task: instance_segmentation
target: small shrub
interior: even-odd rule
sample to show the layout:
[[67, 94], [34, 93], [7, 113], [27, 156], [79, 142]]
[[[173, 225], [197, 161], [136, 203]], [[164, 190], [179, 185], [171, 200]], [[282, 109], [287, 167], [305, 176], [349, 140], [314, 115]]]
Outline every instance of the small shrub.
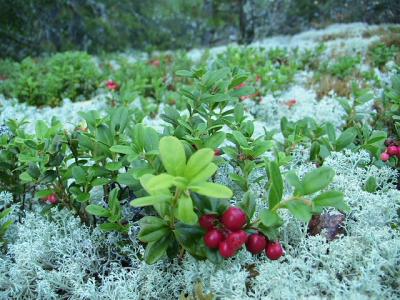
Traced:
[[100, 77], [100, 73], [90, 55], [82, 52], [67, 52], [53, 55], [52, 57], [37, 61], [31, 58], [26, 58], [20, 63], [14, 63], [14, 69], [10, 68], [10, 63], [5, 63], [1, 65], [9, 72], [10, 76], [4, 85], [0, 86], [0, 92], [9, 97], [16, 97], [19, 101], [38, 106], [46, 105], [55, 106], [59, 105], [64, 98], [68, 98], [74, 101], [84, 98], [88, 98], [96, 90]]

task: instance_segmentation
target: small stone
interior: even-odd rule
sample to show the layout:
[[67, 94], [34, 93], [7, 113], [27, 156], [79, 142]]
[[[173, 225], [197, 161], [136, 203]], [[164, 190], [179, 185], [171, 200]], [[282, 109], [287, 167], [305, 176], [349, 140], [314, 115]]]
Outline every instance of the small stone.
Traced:
[[337, 238], [341, 235], [346, 233], [344, 227], [345, 215], [340, 213], [336, 214], [325, 213], [320, 215], [315, 215], [310, 221], [308, 226], [308, 230], [309, 234], [313, 236], [323, 233], [327, 240], [331, 241]]

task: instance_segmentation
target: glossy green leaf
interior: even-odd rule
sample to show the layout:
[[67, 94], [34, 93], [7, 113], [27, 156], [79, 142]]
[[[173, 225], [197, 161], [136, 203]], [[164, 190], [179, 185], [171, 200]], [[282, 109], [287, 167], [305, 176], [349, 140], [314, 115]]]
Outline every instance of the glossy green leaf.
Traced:
[[256, 206], [256, 202], [254, 194], [251, 192], [249, 191], [245, 193], [241, 202], [239, 202], [238, 206], [245, 212], [248, 218], [248, 220], [251, 220], [255, 212]]
[[193, 202], [191, 198], [185, 195], [182, 195], [178, 200], [178, 204], [176, 216], [179, 220], [186, 224], [193, 225], [197, 223], [198, 219], [197, 215], [196, 214], [193, 209]]
[[278, 227], [282, 225], [283, 223], [283, 221], [281, 217], [275, 212], [265, 208], [266, 209], [262, 209], [260, 213], [260, 220], [262, 223], [263, 224], [268, 227]]
[[85, 210], [90, 214], [100, 217], [109, 217], [110, 215], [110, 211], [105, 208], [101, 206], [92, 204], [91, 204], [87, 206], [86, 206]]
[[148, 196], [137, 198], [133, 200], [130, 202], [131, 206], [136, 207], [140, 207], [154, 205], [163, 203], [167, 202], [171, 200], [171, 196], [169, 195], [156, 195], [152, 196]]
[[190, 181], [191, 184], [193, 184], [197, 182], [200, 182], [208, 180], [217, 170], [218, 168], [214, 163], [210, 163], [207, 167], [203, 169], [193, 177]]
[[332, 181], [335, 174], [334, 170], [329, 167], [323, 166], [321, 167], [313, 170], [307, 173], [304, 177], [302, 181], [303, 191], [304, 195], [308, 195], [316, 192], [321, 190], [329, 185]]
[[336, 141], [335, 146], [335, 150], [337, 151], [341, 151], [352, 143], [357, 135], [357, 132], [355, 128], [349, 128], [342, 132], [342, 133]]
[[174, 183], [174, 181], [175, 177], [171, 175], [164, 173], [159, 175], [151, 177], [146, 183], [146, 190], [150, 192], [151, 194], [151, 191], [161, 190], [170, 188]]
[[350, 210], [350, 208], [344, 201], [344, 196], [342, 192], [334, 191], [329, 191], [319, 195], [313, 199], [314, 205], [322, 207], [333, 207], [339, 210], [344, 211], [346, 212]]
[[87, 175], [85, 171], [82, 167], [78, 166], [73, 166], [71, 170], [72, 171], [72, 175], [74, 178], [77, 184], [81, 184], [86, 182], [87, 178]]
[[274, 161], [271, 161], [268, 166], [269, 188], [269, 192], [268, 196], [269, 204], [270, 208], [272, 208], [280, 202], [282, 198], [283, 192], [283, 182], [281, 174], [279, 168], [278, 164]]
[[309, 222], [312, 216], [312, 207], [309, 206], [302, 201], [300, 200], [295, 199], [286, 203], [285, 206], [296, 218], [305, 222]]
[[186, 166], [184, 174], [184, 177], [191, 179], [197, 175], [211, 163], [214, 157], [214, 151], [210, 149], [206, 148], [204, 148], [195, 152], [189, 159]]
[[144, 258], [146, 263], [149, 264], [153, 264], [163, 257], [166, 253], [166, 250], [169, 244], [170, 236], [171, 235], [167, 235], [158, 240], [154, 242], [148, 243], [145, 250]]
[[200, 194], [205, 196], [217, 198], [227, 199], [231, 198], [233, 194], [231, 190], [228, 188], [222, 185], [214, 183], [208, 182], [200, 182], [189, 185], [189, 189], [192, 191]]
[[160, 156], [164, 166], [168, 173], [175, 176], [182, 176], [184, 173], [186, 165], [186, 157], [184, 148], [182, 142], [175, 137], [169, 136], [167, 137], [163, 137], [160, 141], [159, 146]]

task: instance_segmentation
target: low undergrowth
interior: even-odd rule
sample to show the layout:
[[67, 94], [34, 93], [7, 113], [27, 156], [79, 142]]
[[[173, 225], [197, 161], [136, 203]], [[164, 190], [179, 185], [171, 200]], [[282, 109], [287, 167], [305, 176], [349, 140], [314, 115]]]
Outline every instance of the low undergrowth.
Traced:
[[[398, 234], [399, 227], [400, 93], [398, 66], [379, 51], [367, 73], [361, 70], [369, 52], [331, 58], [323, 45], [311, 50], [277, 48], [231, 47], [217, 55], [203, 55], [194, 64], [186, 53], [154, 55], [134, 62], [121, 55], [101, 58], [95, 64], [92, 57], [81, 53], [66, 53], [36, 62], [29, 58], [19, 64], [4, 60], [0, 70], [11, 75], [0, 84], [2, 91], [12, 91], [18, 100], [37, 105], [58, 105], [65, 96], [77, 101], [94, 93], [100, 93], [103, 109], [80, 109], [63, 115], [65, 103], [58, 117], [34, 121], [20, 117], [22, 104], [3, 102], [9, 112], [15, 111], [17, 117], [2, 117], [5, 122], [0, 128], [0, 225], [1, 259], [0, 294], [2, 298], [91, 299], [179, 299], [346, 298], [398, 298], [400, 252]], [[67, 128], [63, 121], [70, 117], [79, 114], [80, 121]], [[378, 68], [381, 57], [385, 68]]]

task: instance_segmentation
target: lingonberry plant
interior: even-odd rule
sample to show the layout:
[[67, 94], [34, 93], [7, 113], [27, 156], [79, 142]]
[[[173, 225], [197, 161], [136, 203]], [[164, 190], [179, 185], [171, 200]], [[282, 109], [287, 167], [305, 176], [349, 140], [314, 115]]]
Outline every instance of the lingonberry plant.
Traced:
[[[193, 153], [187, 161], [184, 144], [175, 137], [170, 136], [161, 138], [159, 146], [160, 157], [166, 172], [157, 175], [145, 174], [140, 179], [141, 184], [148, 195], [131, 201], [133, 207], [153, 206], [159, 217], [154, 216], [144, 217], [141, 221], [141, 230], [139, 234], [139, 240], [148, 243], [144, 259], [149, 263], [153, 263], [167, 253], [171, 253], [178, 245], [195, 256], [205, 257], [205, 253], [196, 240], [196, 232], [202, 232], [198, 224], [197, 208], [192, 198], [194, 193], [208, 197], [223, 199], [229, 199], [232, 195], [231, 190], [224, 186], [207, 181], [217, 171], [217, 166], [213, 163], [214, 153], [212, 149], [204, 148]], [[212, 246], [218, 239], [218, 234], [207, 237]]]

